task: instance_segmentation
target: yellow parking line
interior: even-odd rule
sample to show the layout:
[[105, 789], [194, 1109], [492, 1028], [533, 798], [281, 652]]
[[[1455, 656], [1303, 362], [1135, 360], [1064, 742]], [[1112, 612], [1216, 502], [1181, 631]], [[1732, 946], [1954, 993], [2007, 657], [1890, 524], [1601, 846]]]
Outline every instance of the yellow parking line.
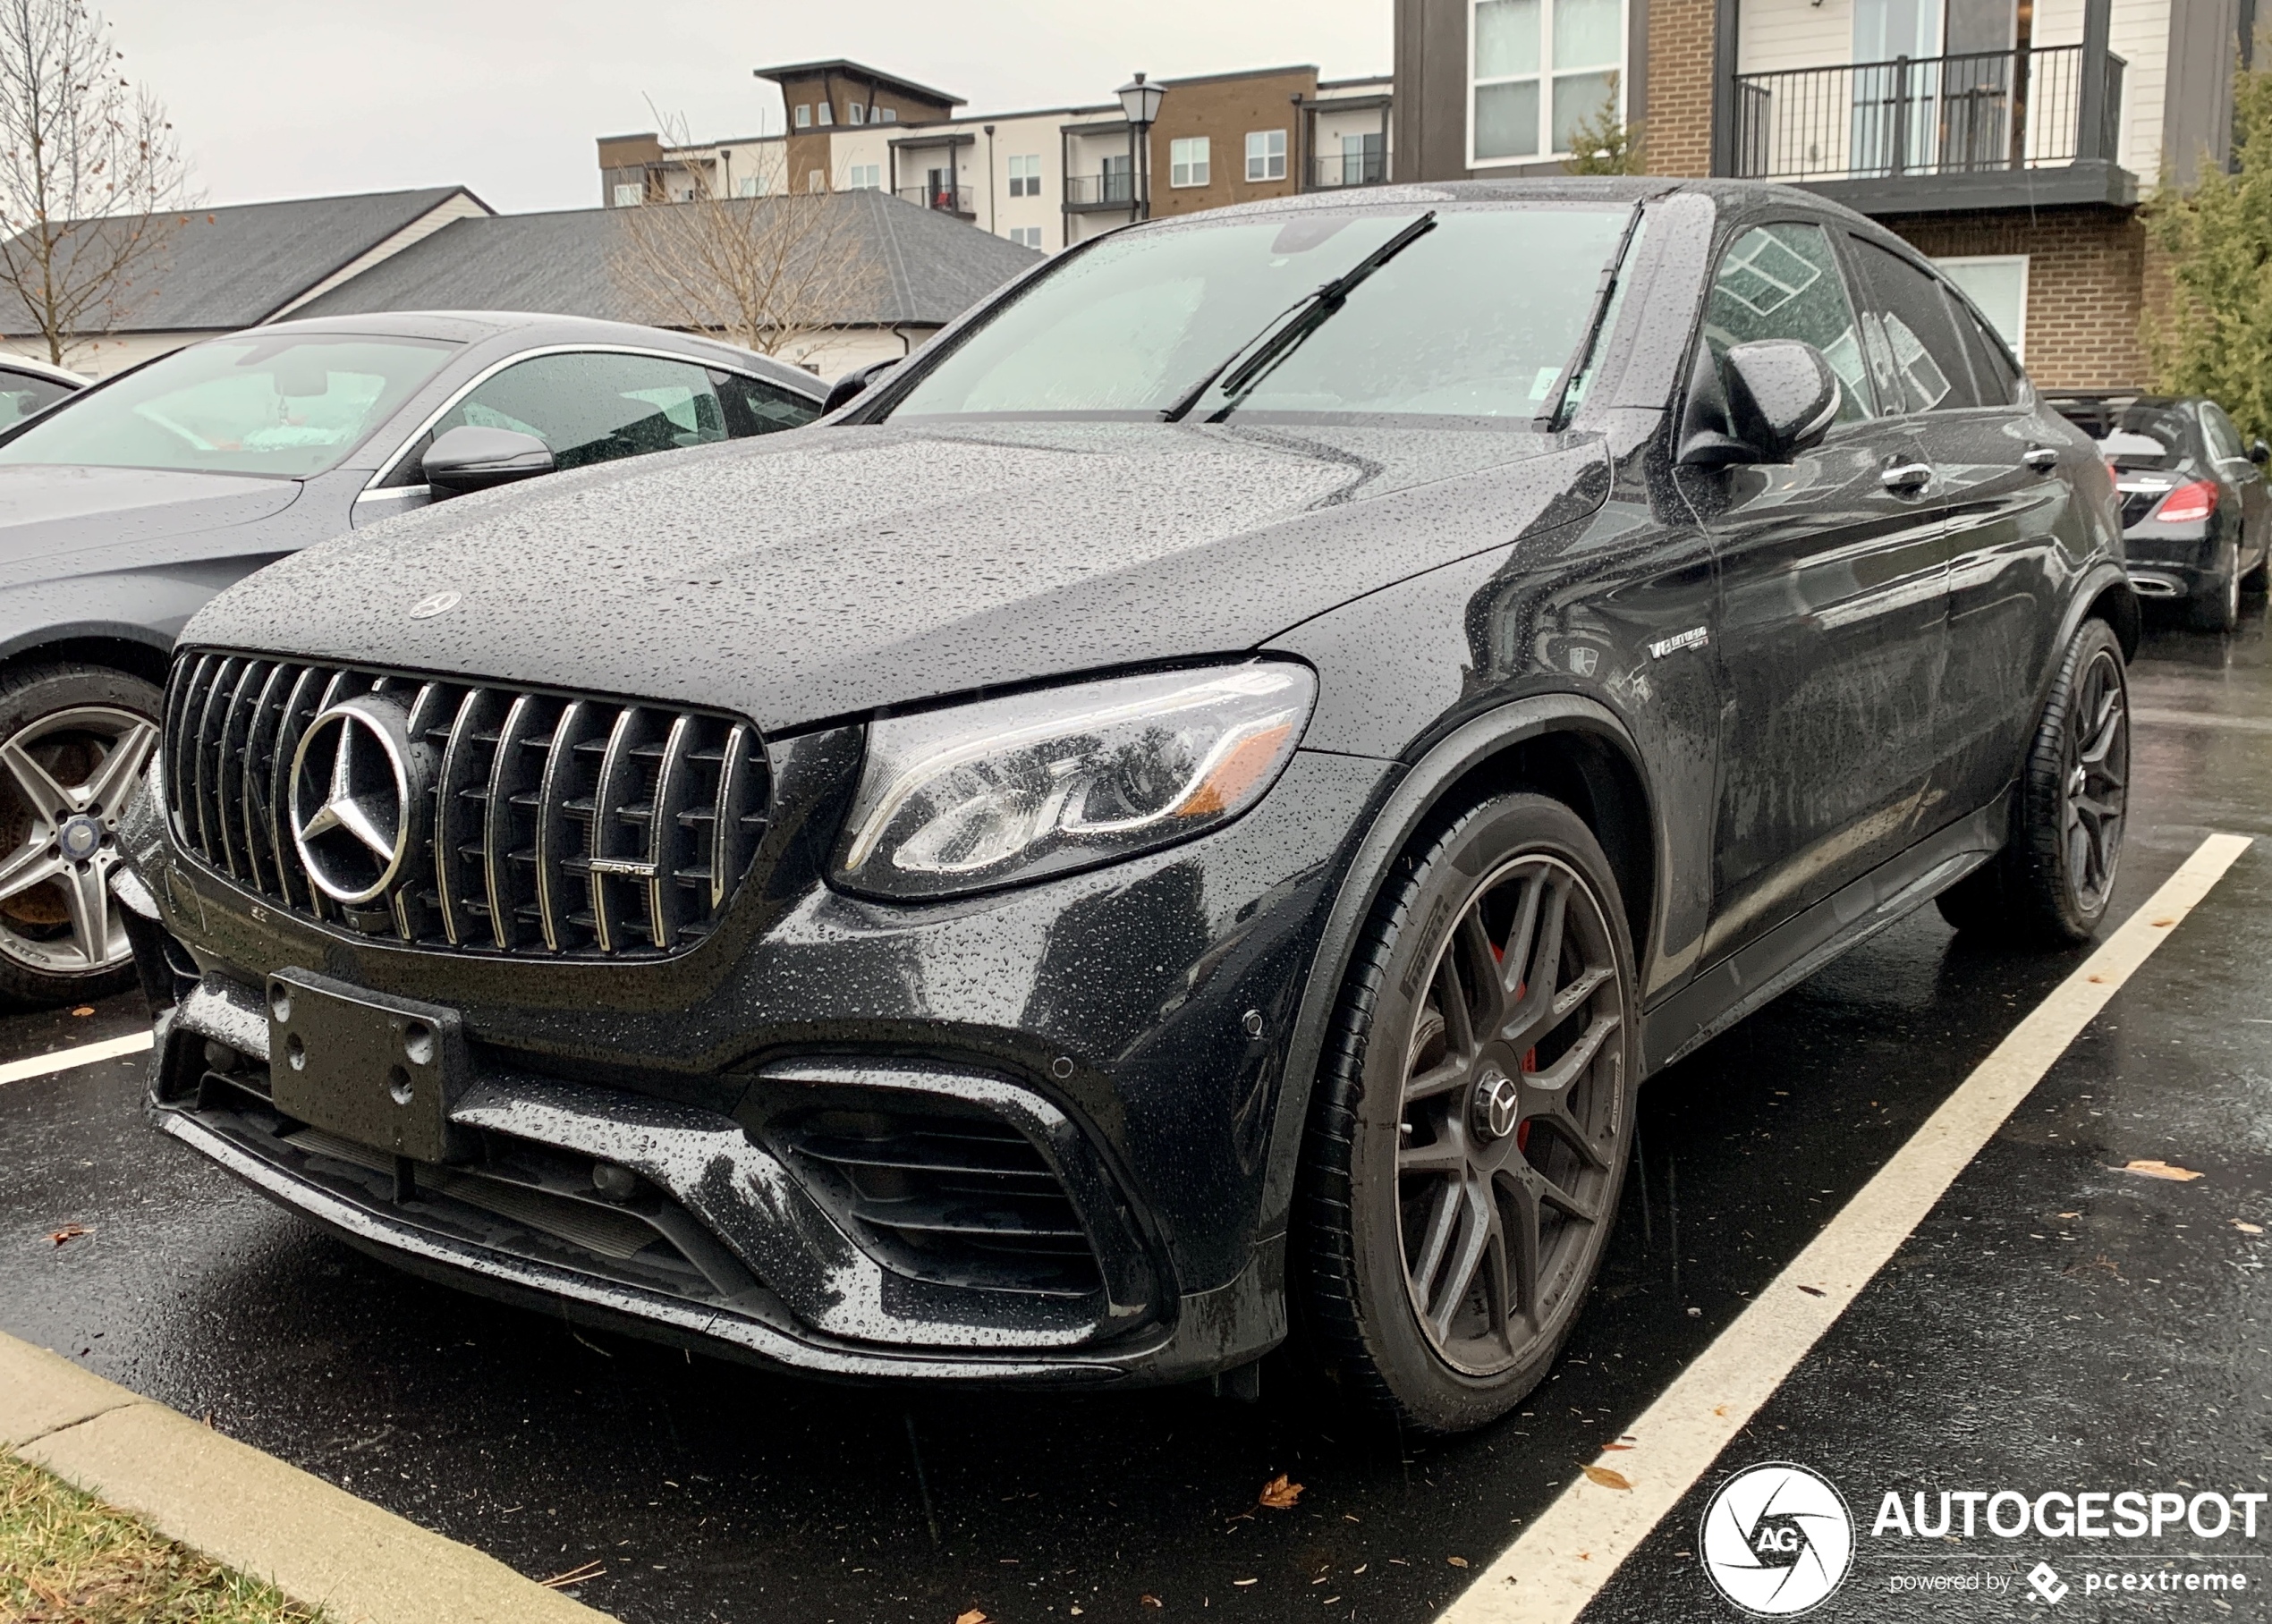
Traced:
[[153, 1041], [151, 1031], [146, 1030], [123, 1037], [80, 1045], [0, 1065], [0, 1085], [150, 1050]]
[[1595, 1463], [1632, 1486], [1621, 1491], [1581, 1476], [1440, 1616], [1439, 1624], [1571, 1624], [1648, 1535], [1670, 1512], [1860, 1293], [2090, 1020], [2207, 893], [2251, 842], [2243, 837], [2215, 833], [2073, 973], [2030, 1013], [1758, 1298], [1698, 1357], [1632, 1425], [1627, 1446]]

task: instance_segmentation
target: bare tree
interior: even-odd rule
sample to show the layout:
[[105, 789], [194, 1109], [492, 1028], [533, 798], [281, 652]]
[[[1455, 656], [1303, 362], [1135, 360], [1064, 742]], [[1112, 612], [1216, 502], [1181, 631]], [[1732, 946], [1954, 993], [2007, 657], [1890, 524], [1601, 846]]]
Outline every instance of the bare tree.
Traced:
[[664, 326], [716, 333], [760, 353], [777, 354], [834, 326], [871, 320], [886, 283], [886, 267], [865, 253], [857, 213], [862, 200], [852, 194], [777, 188], [759, 181], [759, 196], [723, 197], [709, 165], [697, 161], [684, 165], [691, 199], [674, 203], [654, 202], [620, 211], [620, 234], [611, 258], [611, 274], [644, 319]]
[[117, 69], [122, 59], [107, 24], [79, 0], [0, 0], [0, 327], [38, 333], [56, 365], [77, 345], [118, 328], [150, 292], [159, 252], [187, 201], [187, 169], [164, 109], [147, 89], [137, 89]]

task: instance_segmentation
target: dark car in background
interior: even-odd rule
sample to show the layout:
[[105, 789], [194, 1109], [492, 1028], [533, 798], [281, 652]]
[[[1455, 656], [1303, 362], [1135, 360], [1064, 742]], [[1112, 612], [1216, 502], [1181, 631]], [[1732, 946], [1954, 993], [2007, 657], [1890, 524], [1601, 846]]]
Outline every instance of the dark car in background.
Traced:
[[67, 369], [24, 357], [0, 351], [0, 431], [49, 408], [88, 386], [86, 379]]
[[597, 320], [488, 313], [394, 315], [284, 322], [197, 344], [114, 377], [0, 435], [0, 999], [84, 999], [131, 979], [129, 943], [107, 888], [118, 814], [155, 741], [165, 656], [184, 621], [220, 588], [309, 544], [445, 496], [551, 471], [793, 427], [818, 415], [822, 386], [808, 374], [737, 348], [664, 331]]
[[288, 558], [208, 605], [174, 656], [159, 762], [126, 817], [128, 915], [158, 1025], [151, 1104], [163, 1130], [352, 1244], [417, 1271], [574, 1317], [815, 1374], [1100, 1386], [1250, 1374], [1293, 1330], [1354, 1402], [1431, 1432], [1488, 1421], [1541, 1380], [1589, 1294], [1632, 1154], [1637, 1085], [1844, 951], [1935, 899], [1967, 928], [2074, 942], [2105, 916], [2122, 842], [2133, 603], [2105, 463], [2035, 393], [1979, 313], [1896, 236], [1807, 192], [1741, 182], [1563, 180], [1355, 190], [1148, 223], [1075, 247], [991, 298], [826, 421], [793, 434], [479, 495]]
[[2260, 438], [2246, 445], [2227, 412], [2209, 399], [2118, 393], [2058, 393], [2047, 403], [2092, 436], [2115, 477], [2132, 587], [2147, 600], [2182, 601], [2195, 628], [2228, 632], [2239, 622], [2242, 592], [2263, 592], [2272, 548], [2272, 512], [2268, 512], [2265, 466], [2272, 461], [2272, 447]]

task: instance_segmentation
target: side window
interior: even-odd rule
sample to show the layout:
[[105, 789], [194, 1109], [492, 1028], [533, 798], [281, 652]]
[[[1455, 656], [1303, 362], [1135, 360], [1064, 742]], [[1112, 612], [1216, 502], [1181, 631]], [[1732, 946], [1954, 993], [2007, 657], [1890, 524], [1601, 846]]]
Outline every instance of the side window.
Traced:
[[1878, 245], [1855, 238], [1853, 244], [1879, 328], [1872, 335], [1873, 359], [1889, 400], [1909, 412], [1958, 409], [1980, 404], [1949, 303], [1936, 279]]
[[770, 433], [811, 422], [821, 413], [818, 403], [801, 394], [775, 384], [738, 374], [712, 369], [708, 376], [722, 404], [728, 436], [738, 438]]
[[1953, 297], [1948, 300], [1973, 376], [1981, 404], [2005, 407], [2015, 403], [2019, 397], [2019, 371], [1997, 335], [1982, 323], [1963, 300]]
[[391, 486], [419, 484], [419, 461], [434, 437], [460, 426], [492, 427], [529, 434], [544, 441], [563, 469], [728, 438], [725, 409], [708, 370], [695, 363], [654, 357], [604, 352], [572, 352], [533, 357], [492, 376], [451, 408], [411, 449], [386, 483]]
[[1716, 359], [1735, 344], [1763, 339], [1796, 339], [1810, 343], [1823, 353], [1845, 386], [1839, 416], [1842, 422], [1868, 417], [1871, 410], [1871, 398], [1855, 316], [1824, 231], [1817, 225], [1793, 223], [1758, 227], [1742, 233], [1724, 253], [1707, 299], [1703, 334]]
[[2200, 410], [2212, 456], [2218, 461], [2244, 461], [2249, 460], [2237, 427], [2221, 408], [2213, 402], [2204, 402]]
[[0, 368], [0, 428], [12, 427], [74, 392], [65, 385], [46, 377]]

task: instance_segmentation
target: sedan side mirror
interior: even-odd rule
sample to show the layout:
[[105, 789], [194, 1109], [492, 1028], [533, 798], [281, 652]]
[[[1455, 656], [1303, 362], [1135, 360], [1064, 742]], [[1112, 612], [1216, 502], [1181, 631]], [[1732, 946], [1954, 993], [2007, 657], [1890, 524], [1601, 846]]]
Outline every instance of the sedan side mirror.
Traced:
[[2249, 451], [2249, 461], [2261, 467], [2272, 462], [2272, 444], [2259, 437], [2251, 442]]
[[500, 428], [469, 425], [454, 427], [436, 437], [420, 460], [420, 473], [437, 497], [466, 494], [554, 472], [554, 456], [544, 442], [534, 436]]
[[832, 414], [866, 391], [879, 376], [900, 362], [897, 358], [875, 363], [844, 375], [829, 388], [823, 409], [823, 416]]

